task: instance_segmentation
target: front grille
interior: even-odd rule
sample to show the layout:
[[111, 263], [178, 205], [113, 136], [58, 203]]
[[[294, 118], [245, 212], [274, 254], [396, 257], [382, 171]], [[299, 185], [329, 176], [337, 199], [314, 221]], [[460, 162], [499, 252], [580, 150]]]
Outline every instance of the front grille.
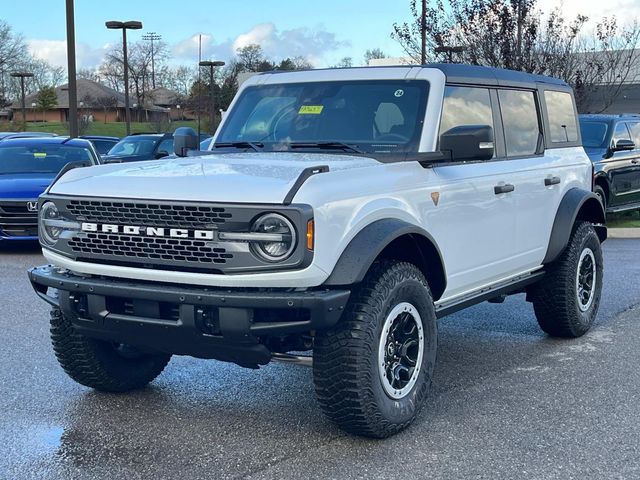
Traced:
[[[179, 201], [111, 198], [62, 197], [57, 195], [45, 197], [42, 201], [51, 201], [56, 203], [62, 217], [69, 221], [97, 225], [76, 231], [66, 231], [51, 249], [80, 262], [156, 270], [219, 274], [266, 271], [296, 268], [310, 263], [313, 255], [305, 249], [302, 243], [287, 260], [276, 264], [264, 261], [253, 254], [250, 244], [244, 240], [230, 241], [220, 237], [223, 232], [248, 233], [256, 218], [267, 211], [282, 214], [291, 220], [297, 232], [306, 231], [308, 221], [312, 216], [311, 207], [220, 203], [208, 203]], [[177, 228], [188, 232], [173, 233]]]
[[3, 236], [38, 236], [37, 212], [29, 212], [27, 206], [27, 201], [14, 201], [10, 202], [0, 202], [0, 229]]
[[72, 200], [67, 205], [67, 210], [75, 216], [78, 220], [87, 221], [176, 228], [204, 228], [223, 224], [232, 218], [231, 214], [227, 212], [225, 208], [214, 206], [171, 204], [166, 204], [139, 202]]
[[139, 236], [132, 236], [119, 234], [89, 233], [83, 236], [77, 236], [67, 242], [72, 251], [80, 256], [99, 256], [107, 254], [121, 257], [136, 258], [142, 260], [148, 260], [152, 263], [157, 262], [184, 262], [203, 266], [215, 264], [224, 264], [229, 260], [233, 258], [233, 254], [227, 253], [226, 249], [215, 246], [206, 241], [187, 239], [174, 239]]

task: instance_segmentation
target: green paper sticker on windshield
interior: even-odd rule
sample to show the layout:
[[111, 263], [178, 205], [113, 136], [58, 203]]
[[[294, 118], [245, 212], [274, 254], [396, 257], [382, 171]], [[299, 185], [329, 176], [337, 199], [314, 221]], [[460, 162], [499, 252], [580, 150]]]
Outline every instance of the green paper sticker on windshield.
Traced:
[[44, 152], [34, 152], [34, 154], [33, 154], [35, 158], [44, 158], [48, 155]]
[[299, 115], [318, 115], [322, 112], [324, 107], [321, 105], [304, 105], [300, 107], [299, 111]]

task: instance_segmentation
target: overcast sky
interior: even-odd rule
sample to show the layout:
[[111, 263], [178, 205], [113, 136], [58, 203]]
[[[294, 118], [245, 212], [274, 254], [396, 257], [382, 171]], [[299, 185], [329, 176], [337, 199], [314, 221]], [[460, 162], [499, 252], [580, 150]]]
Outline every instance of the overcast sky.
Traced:
[[[236, 48], [252, 43], [260, 43], [269, 57], [276, 59], [288, 56], [304, 55], [318, 66], [332, 65], [345, 56], [351, 56], [359, 64], [366, 48], [380, 48], [391, 56], [402, 56], [402, 49], [390, 37], [393, 23], [409, 20], [409, 0], [244, 0], [181, 0], [76, 0], [76, 33], [78, 68], [99, 65], [106, 48], [112, 43], [120, 41], [119, 32], [108, 30], [104, 27], [105, 20], [141, 20], [145, 29], [129, 34], [132, 41], [138, 40], [144, 32], [155, 31], [169, 44], [176, 63], [187, 63], [197, 60], [198, 35], [203, 34], [203, 57], [228, 59]], [[26, 38], [33, 54], [55, 65], [66, 65], [64, 0], [3, 0], [1, 16]], [[582, 13], [594, 18], [615, 14], [626, 20], [640, 17], [640, 0], [565, 0], [562, 4], [567, 15]], [[560, 3], [556, 0], [539, 0], [540, 7], [547, 10]]]

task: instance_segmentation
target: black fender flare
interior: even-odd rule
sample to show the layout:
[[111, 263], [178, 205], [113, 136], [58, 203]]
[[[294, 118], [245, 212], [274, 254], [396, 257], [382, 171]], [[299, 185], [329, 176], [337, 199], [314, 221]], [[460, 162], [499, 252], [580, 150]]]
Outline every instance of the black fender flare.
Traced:
[[[438, 268], [440, 272], [424, 272], [429, 280], [434, 280], [438, 283], [437, 291], [433, 291], [434, 298], [439, 297], [446, 287], [446, 273], [442, 255], [433, 237], [426, 231], [420, 227], [398, 219], [382, 219], [371, 223], [358, 232], [343, 251], [330, 275], [324, 284], [328, 286], [345, 285], [350, 285], [361, 282], [372, 265], [386, 247], [396, 240], [406, 236], [417, 238], [419, 242], [427, 242], [428, 253], [433, 257], [438, 257], [432, 260], [439, 262]], [[438, 275], [437, 279], [429, 279], [431, 274]], [[425, 258], [421, 258], [421, 262], [424, 266], [427, 262]], [[419, 248], [421, 257], [425, 253]]]
[[592, 222], [602, 243], [607, 239], [607, 231], [604, 225], [606, 222], [606, 217], [604, 209], [598, 197], [592, 192], [577, 188], [570, 188], [565, 194], [559, 205], [554, 221], [550, 238], [546, 254], [543, 261], [543, 265], [552, 262], [563, 252], [567, 246], [576, 220], [580, 219]]

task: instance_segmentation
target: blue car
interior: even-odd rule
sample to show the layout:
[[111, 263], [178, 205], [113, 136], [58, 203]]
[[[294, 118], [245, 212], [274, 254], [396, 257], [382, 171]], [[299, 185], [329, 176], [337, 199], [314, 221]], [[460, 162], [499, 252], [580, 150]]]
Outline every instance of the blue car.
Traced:
[[73, 139], [62, 137], [41, 137], [39, 138], [30, 138], [10, 139], [0, 142], [0, 243], [7, 241], [35, 240], [38, 238], [37, 211], [37, 200], [66, 164], [73, 162], [89, 165], [99, 165], [99, 157], [89, 140]]

